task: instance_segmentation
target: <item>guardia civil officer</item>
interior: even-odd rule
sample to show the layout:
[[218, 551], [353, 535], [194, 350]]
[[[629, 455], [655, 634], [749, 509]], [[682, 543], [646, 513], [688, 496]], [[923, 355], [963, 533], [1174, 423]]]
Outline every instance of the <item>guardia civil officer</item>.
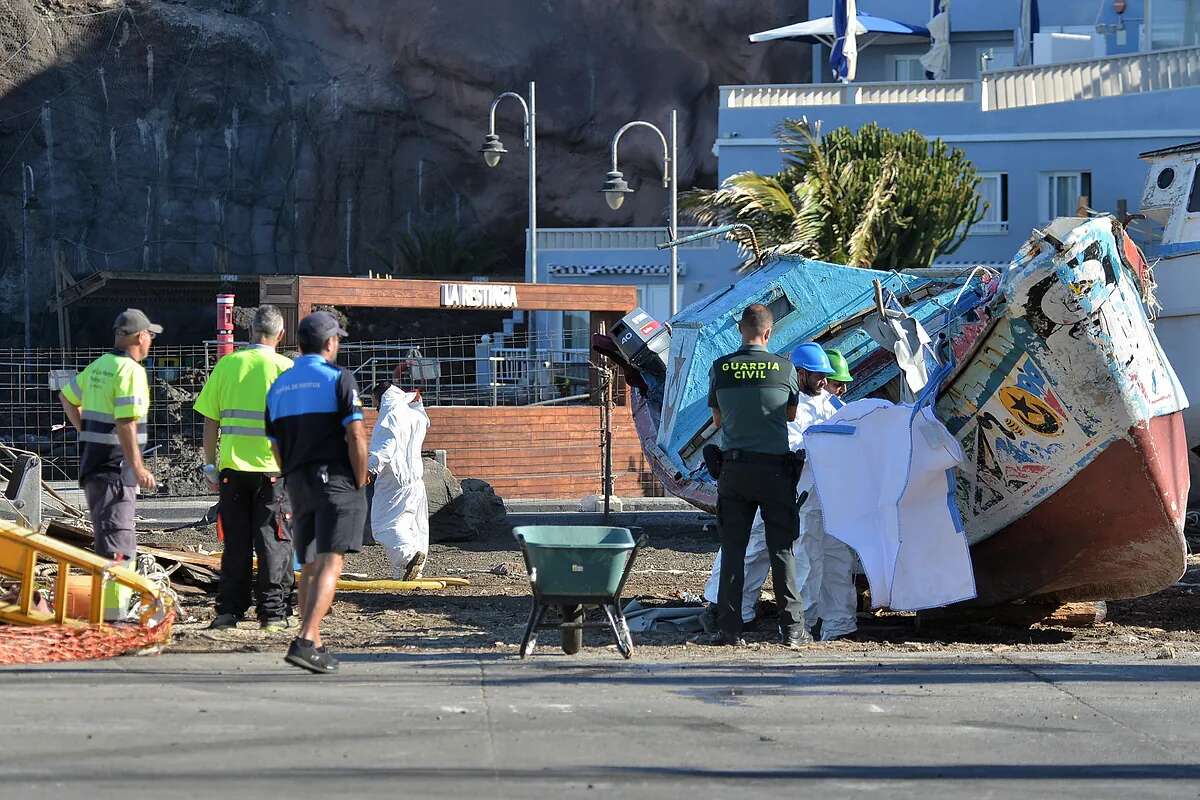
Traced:
[[260, 305], [251, 321], [251, 346], [220, 358], [194, 404], [195, 411], [205, 417], [203, 444], [206, 458], [206, 473], [216, 479], [219, 496], [218, 525], [224, 545], [216, 603], [216, 616], [210, 629], [235, 628], [250, 606], [254, 555], [259, 556], [253, 595], [260, 627], [268, 633], [285, 630], [290, 612], [289, 598], [293, 581], [293, 559], [280, 470], [265, 432], [264, 421], [267, 392], [279, 375], [293, 366], [291, 360], [275, 351], [283, 335], [283, 316], [274, 305]]
[[797, 372], [789, 359], [770, 353], [767, 348], [773, 325], [772, 313], [762, 304], [752, 304], [745, 309], [738, 324], [743, 344], [738, 350], [717, 360], [711, 368], [708, 404], [722, 439], [723, 462], [718, 483], [718, 523], [722, 552], [718, 601], [718, 633], [711, 642], [718, 644], [740, 644], [745, 555], [756, 511], [761, 510], [779, 612], [780, 633], [784, 644], [794, 647], [812, 640], [805, 627], [801, 600], [798, 593], [792, 547], [798, 536], [798, 508], [795, 488], [798, 476], [797, 463], [789, 448], [787, 423], [796, 418], [799, 401]]
[[336, 671], [339, 662], [322, 645], [320, 624], [331, 606], [346, 553], [360, 550], [367, 509], [363, 488], [368, 481], [367, 432], [364, 426], [362, 408], [354, 376], [335, 365], [341, 337], [347, 334], [330, 313], [319, 311], [308, 315], [298, 325], [298, 342], [302, 354], [290, 369], [279, 376], [268, 391], [265, 430], [276, 450], [293, 510], [293, 544], [303, 566], [299, 587], [301, 626], [298, 637], [291, 642], [286, 658], [289, 663], [316, 673]]
[[[93, 361], [60, 392], [60, 401], [69, 420], [79, 433], [80, 453], [79, 481], [85, 495], [93, 528], [95, 552], [102, 557], [119, 561], [132, 561], [136, 557], [137, 541], [134, 527], [135, 505], [138, 487], [153, 492], [157, 483], [143, 462], [142, 451], [148, 437], [143, 426], [149, 410], [150, 396], [146, 372], [141, 363], [147, 357], [153, 339], [164, 330], [139, 310], [130, 308], [122, 312], [114, 321], [114, 349]], [[119, 616], [127, 595], [110, 583], [104, 599], [106, 619]]]

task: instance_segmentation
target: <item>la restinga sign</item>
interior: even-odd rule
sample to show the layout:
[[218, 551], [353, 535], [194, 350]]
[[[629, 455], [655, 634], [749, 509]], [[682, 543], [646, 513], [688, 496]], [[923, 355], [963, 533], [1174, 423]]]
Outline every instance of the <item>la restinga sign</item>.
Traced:
[[469, 284], [442, 284], [440, 291], [441, 306], [448, 308], [484, 308], [513, 309], [518, 306], [516, 286], [485, 283], [471, 283]]

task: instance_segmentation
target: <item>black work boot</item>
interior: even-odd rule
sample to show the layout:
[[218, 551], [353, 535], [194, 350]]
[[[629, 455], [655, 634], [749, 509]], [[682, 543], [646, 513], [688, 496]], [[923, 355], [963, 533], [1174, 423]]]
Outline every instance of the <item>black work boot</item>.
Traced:
[[780, 627], [780, 635], [783, 645], [790, 648], [796, 648], [814, 642], [813, 636], [808, 631], [802, 623], [785, 627]]

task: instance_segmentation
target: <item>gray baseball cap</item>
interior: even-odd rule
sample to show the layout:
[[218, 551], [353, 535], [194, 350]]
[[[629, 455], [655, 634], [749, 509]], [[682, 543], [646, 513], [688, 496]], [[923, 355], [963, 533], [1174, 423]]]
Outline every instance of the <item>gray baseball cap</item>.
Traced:
[[331, 313], [324, 311], [317, 311], [309, 314], [300, 321], [298, 328], [298, 335], [303, 339], [316, 342], [324, 341], [334, 336], [344, 337], [348, 335]]
[[147, 315], [139, 309], [129, 308], [119, 314], [114, 323], [114, 333], [124, 336], [135, 334], [145, 330], [155, 334], [161, 334], [164, 330], [162, 326], [151, 322]]

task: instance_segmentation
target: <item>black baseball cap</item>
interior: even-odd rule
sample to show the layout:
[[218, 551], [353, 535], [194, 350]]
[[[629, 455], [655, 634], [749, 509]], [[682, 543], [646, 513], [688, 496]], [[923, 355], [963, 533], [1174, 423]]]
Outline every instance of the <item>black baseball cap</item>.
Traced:
[[346, 337], [348, 332], [339, 325], [337, 320], [331, 313], [324, 311], [317, 311], [309, 314], [302, 319], [298, 327], [298, 337], [311, 342], [323, 342], [333, 336]]
[[145, 330], [155, 334], [161, 334], [164, 330], [162, 326], [151, 322], [147, 315], [139, 309], [129, 308], [119, 314], [114, 323], [114, 332], [119, 335], [126, 336], [135, 334]]

